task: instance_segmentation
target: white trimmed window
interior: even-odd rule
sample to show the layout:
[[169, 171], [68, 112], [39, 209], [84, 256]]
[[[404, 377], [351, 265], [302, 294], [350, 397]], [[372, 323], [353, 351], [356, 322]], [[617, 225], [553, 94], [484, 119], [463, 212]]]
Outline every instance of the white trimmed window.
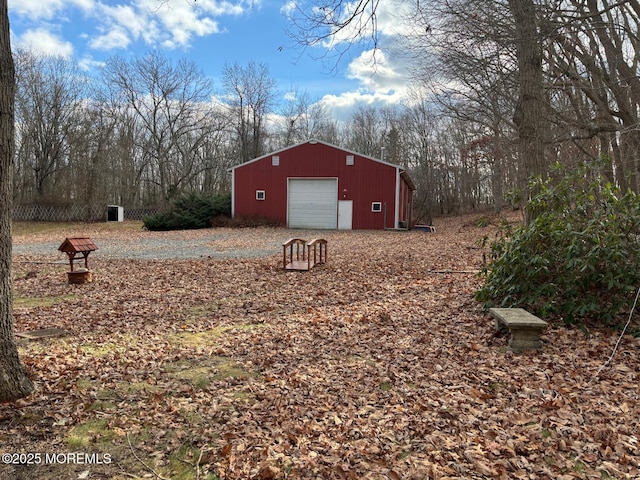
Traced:
[[346, 164], [347, 166], [351, 166], [354, 165], [354, 155], [347, 155], [346, 158]]
[[279, 156], [275, 155], [273, 156], [272, 157], [272, 166], [279, 166]]
[[371, 211], [374, 212], [381, 212], [382, 210], [382, 202], [372, 202], [372, 206]]
[[265, 200], [265, 190], [256, 190], [256, 200]]

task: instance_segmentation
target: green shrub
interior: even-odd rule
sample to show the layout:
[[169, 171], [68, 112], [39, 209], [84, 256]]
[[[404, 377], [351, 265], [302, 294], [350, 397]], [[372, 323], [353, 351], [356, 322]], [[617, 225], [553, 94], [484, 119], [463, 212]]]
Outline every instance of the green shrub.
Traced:
[[580, 319], [597, 321], [610, 324], [615, 323], [621, 310], [631, 306], [640, 278], [640, 198], [631, 192], [623, 193], [607, 181], [602, 172], [603, 161], [580, 166], [571, 173], [557, 165], [551, 175], [558, 180], [537, 183], [538, 193], [529, 203], [532, 211], [543, 212], [529, 224], [514, 228], [504, 225], [499, 236], [490, 244], [490, 258], [481, 271], [486, 283], [475, 295], [487, 307], [523, 307], [542, 316], [559, 316], [568, 324]]
[[146, 217], [143, 221], [145, 228], [149, 230], [158, 231], [207, 228], [211, 226], [211, 220], [216, 217], [224, 216], [229, 217], [231, 212], [231, 198], [229, 194], [216, 196], [193, 193], [188, 193], [176, 199], [168, 210], [150, 217]]

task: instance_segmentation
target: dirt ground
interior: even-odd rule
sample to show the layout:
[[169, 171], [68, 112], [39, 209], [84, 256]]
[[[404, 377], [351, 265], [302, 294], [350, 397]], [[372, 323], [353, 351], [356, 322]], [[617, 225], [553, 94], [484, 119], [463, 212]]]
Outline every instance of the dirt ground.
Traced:
[[[472, 295], [482, 281], [475, 274], [482, 262], [481, 238], [495, 236], [497, 219], [468, 216], [436, 221], [436, 232], [304, 232], [279, 229], [253, 229], [158, 233], [141, 231], [140, 224], [52, 225], [17, 224], [14, 228], [15, 331], [55, 328], [68, 332], [64, 336], [34, 340], [18, 339], [21, 356], [38, 389], [29, 399], [0, 406], [0, 478], [55, 479], [159, 478], [174, 479], [629, 479], [640, 478], [639, 421], [640, 340], [625, 335], [610, 363], [603, 367], [620, 338], [617, 331], [552, 324], [543, 334], [543, 350], [514, 354]], [[284, 272], [280, 244], [291, 236], [322, 236], [328, 240], [328, 262], [308, 272]], [[89, 235], [100, 248], [88, 258], [94, 281], [83, 285], [67, 284], [65, 258], [54, 250], [66, 236]], [[158, 255], [117, 255], [116, 251], [142, 251], [149, 240]], [[159, 255], [167, 245], [198, 255]], [[234, 252], [227, 259], [217, 252]]]

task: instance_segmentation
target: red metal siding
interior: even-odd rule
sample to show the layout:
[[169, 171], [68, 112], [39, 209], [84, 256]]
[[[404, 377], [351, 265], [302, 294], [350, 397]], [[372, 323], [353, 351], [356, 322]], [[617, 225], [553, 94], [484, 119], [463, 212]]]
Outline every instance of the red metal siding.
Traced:
[[[305, 143], [274, 154], [279, 157], [279, 166], [272, 166], [272, 154], [234, 169], [234, 215], [239, 216], [261, 216], [271, 218], [286, 224], [287, 194], [287, 178], [311, 178], [316, 177], [327, 178], [338, 177], [338, 200], [346, 199], [353, 200], [353, 229], [384, 229], [384, 204], [386, 204], [387, 218], [386, 227], [394, 228], [394, 222], [396, 187], [396, 167], [382, 163], [354, 154], [354, 165], [347, 165], [346, 157], [352, 153], [321, 143]], [[401, 193], [400, 219], [404, 218], [407, 199], [407, 195]], [[372, 212], [372, 202], [383, 202], [383, 212]], [[265, 200], [256, 200], [256, 190], [265, 190]], [[406, 184], [401, 179], [401, 186]]]
[[[271, 156], [238, 168], [234, 172], [234, 215], [252, 217], [256, 216], [270, 218], [278, 221], [282, 224], [286, 224], [286, 197], [287, 193], [286, 178], [282, 177], [279, 167], [271, 167]], [[256, 200], [256, 190], [265, 190], [265, 200]]]

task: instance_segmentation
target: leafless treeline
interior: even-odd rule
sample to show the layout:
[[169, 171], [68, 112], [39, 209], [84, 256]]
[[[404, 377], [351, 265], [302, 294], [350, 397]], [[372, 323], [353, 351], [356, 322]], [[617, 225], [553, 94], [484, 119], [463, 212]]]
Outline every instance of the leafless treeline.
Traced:
[[417, 185], [418, 218], [489, 205], [501, 208], [507, 192], [521, 189], [531, 173], [544, 173], [554, 161], [573, 164], [580, 160], [602, 156], [610, 159], [606, 174], [623, 189], [640, 190], [640, 72], [639, 1], [591, 0], [437, 0], [412, 4], [403, 51], [410, 54], [418, 92], [403, 107], [362, 107], [346, 123], [333, 120], [322, 106], [302, 92], [283, 106], [277, 106], [277, 86], [265, 64], [229, 65], [223, 71], [223, 84], [214, 86], [191, 61], [171, 62], [155, 52], [129, 62], [114, 56], [97, 77], [86, 78], [70, 61], [15, 51], [18, 91], [16, 102], [17, 146], [14, 195], [16, 203], [47, 203], [122, 204], [129, 208], [161, 205], [182, 191], [225, 192], [229, 187], [227, 168], [270, 151], [314, 137], [407, 167]]
[[[573, 165], [582, 160], [603, 157], [608, 159], [605, 175], [624, 190], [639, 191], [640, 127], [638, 120], [640, 113], [640, 39], [639, 35], [640, 3], [635, 0], [436, 0], [416, 5], [413, 37], [406, 44], [418, 59], [415, 67], [437, 90], [436, 97], [450, 117], [466, 126], [466, 140], [457, 145], [456, 161], [466, 169], [472, 184], [489, 174], [489, 192], [499, 208], [507, 190], [525, 192], [528, 176], [546, 174], [551, 164], [557, 162]], [[461, 195], [457, 198], [464, 202], [478, 197]], [[483, 165], [485, 169], [480, 172], [475, 165]]]

